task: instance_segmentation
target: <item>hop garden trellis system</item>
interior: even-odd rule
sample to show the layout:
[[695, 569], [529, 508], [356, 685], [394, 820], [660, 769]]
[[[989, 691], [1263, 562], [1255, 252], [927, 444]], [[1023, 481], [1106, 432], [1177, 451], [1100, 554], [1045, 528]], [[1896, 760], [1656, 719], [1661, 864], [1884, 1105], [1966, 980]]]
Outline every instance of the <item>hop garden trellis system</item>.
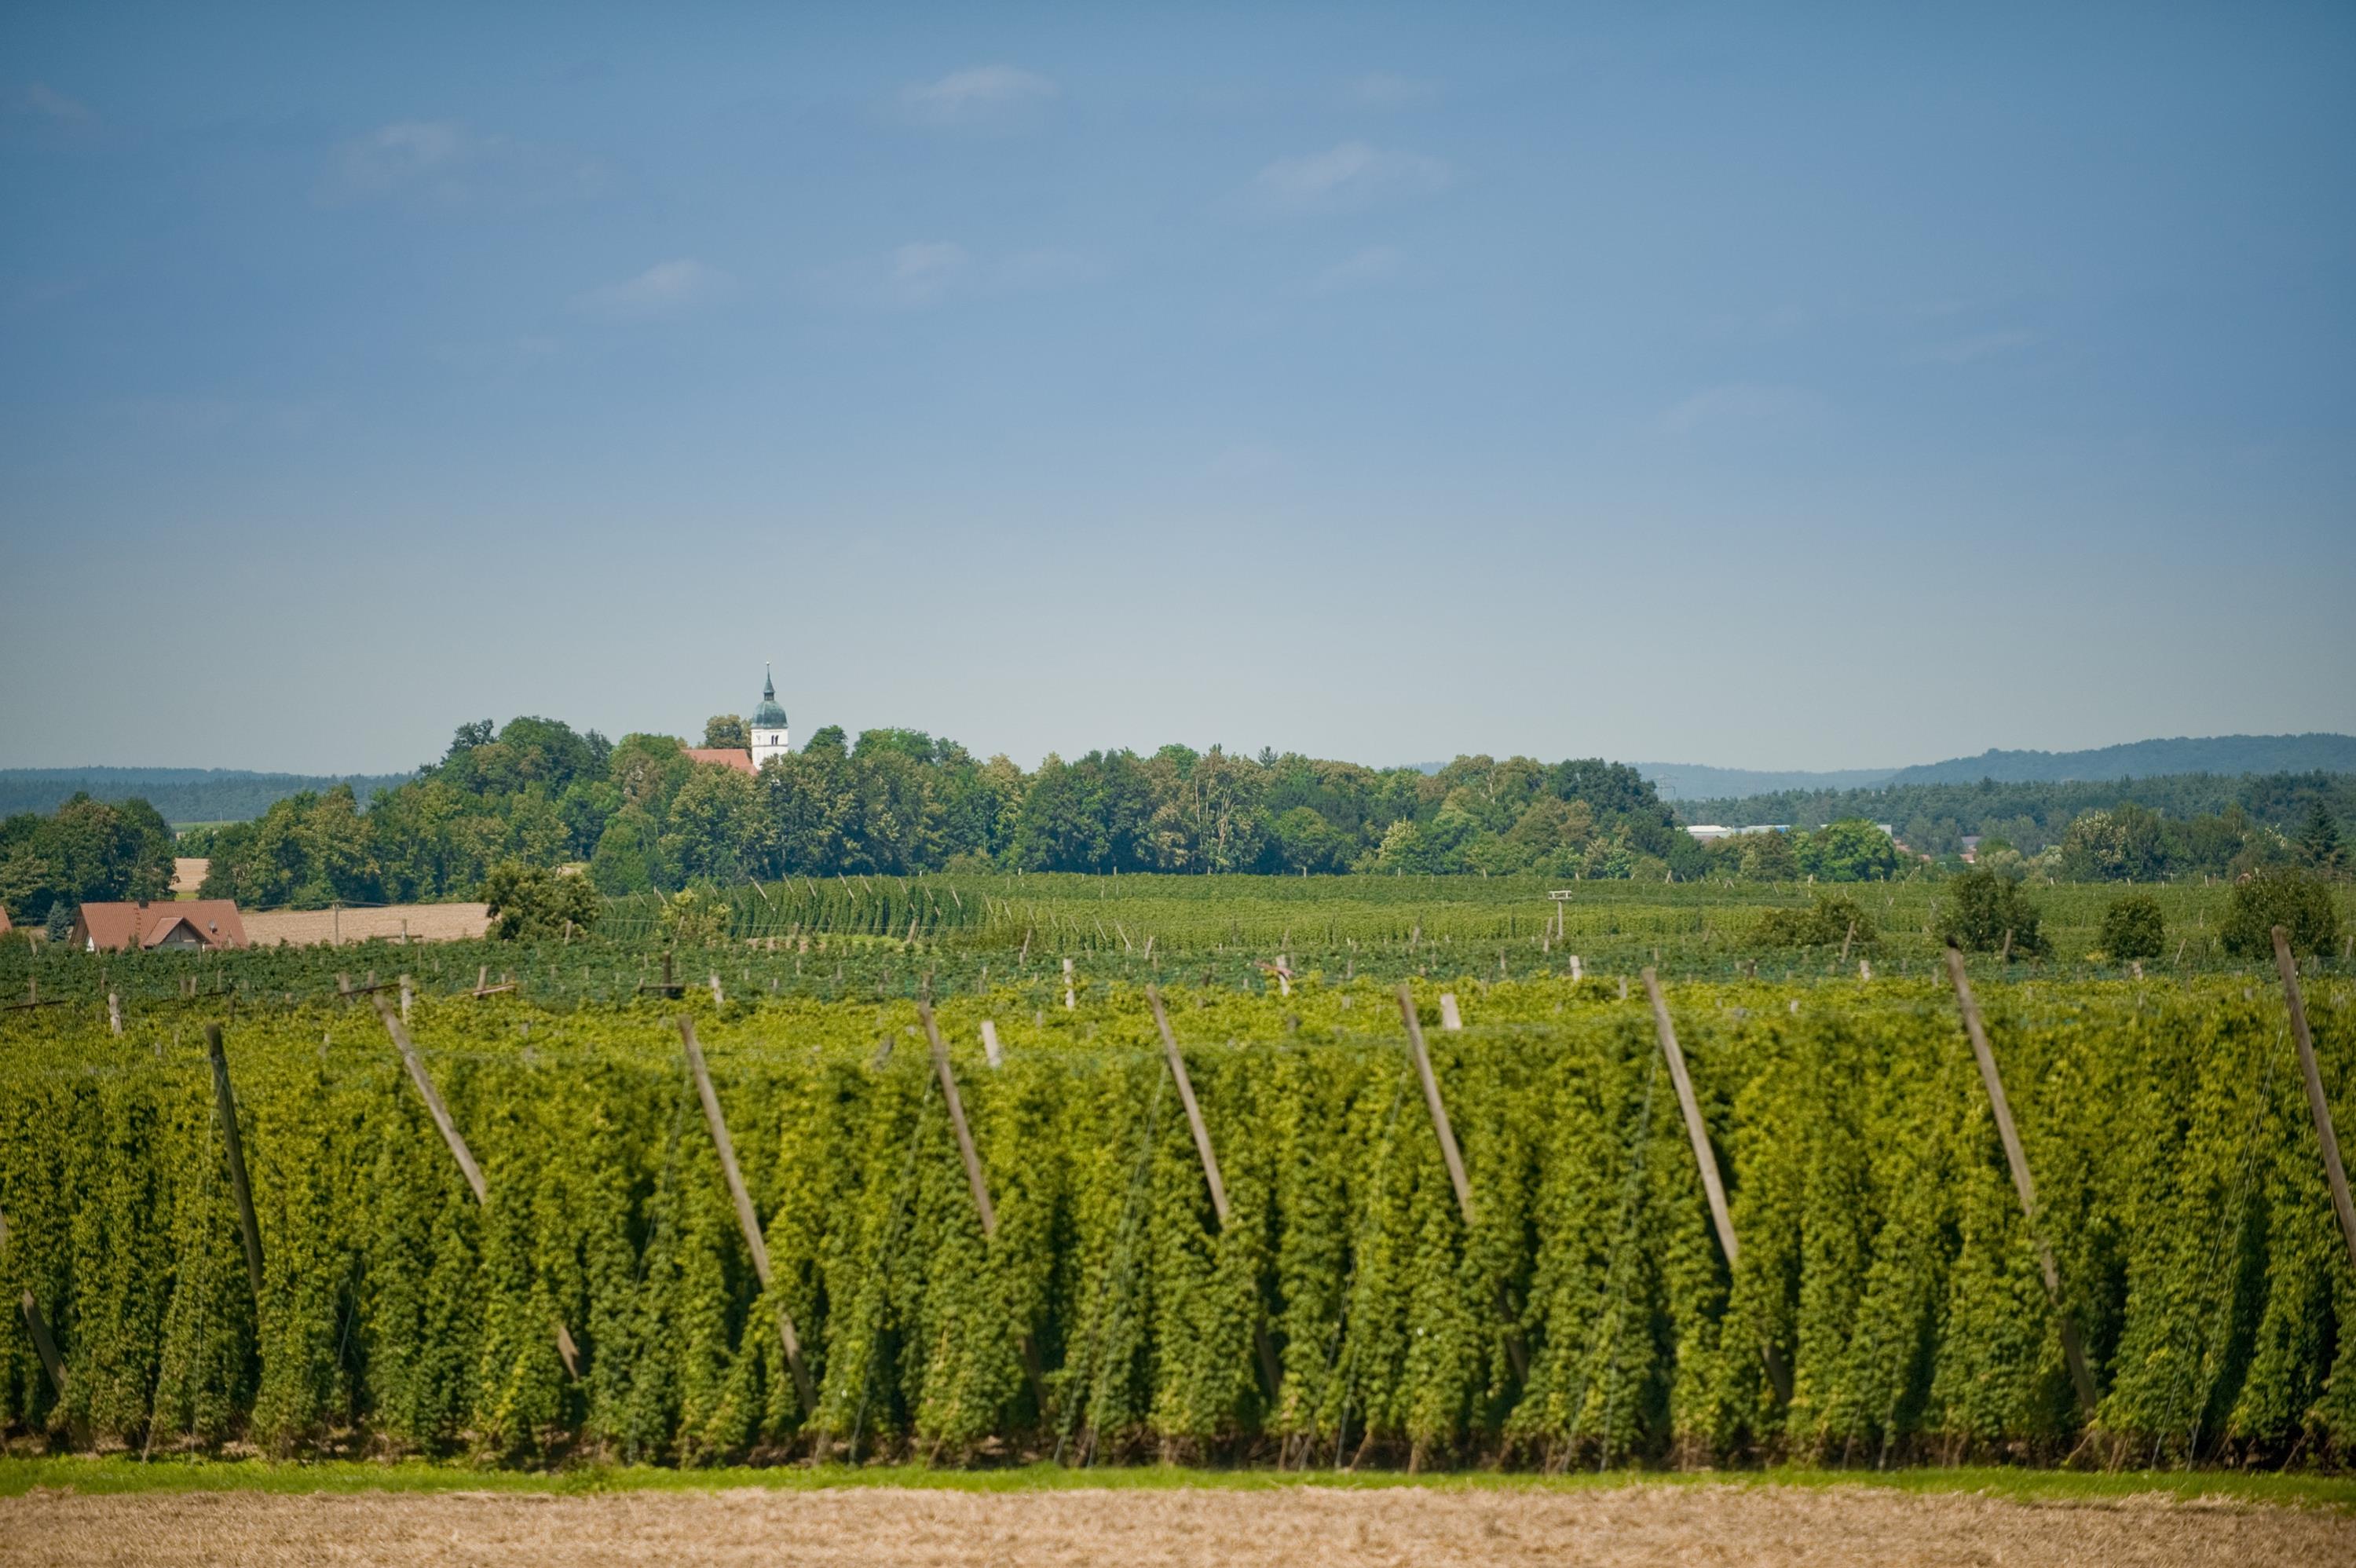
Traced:
[[[2282, 994], [2242, 979], [2003, 985], [1970, 1029], [1953, 989], [1922, 981], [1678, 985], [1662, 997], [1675, 1028], [1604, 980], [1455, 981], [1465, 1025], [1425, 1037], [1439, 995], [1294, 975], [1290, 996], [1096, 990], [1070, 1011], [1021, 989], [904, 1000], [684, 997], [552, 1012], [515, 996], [420, 995], [406, 1031], [389, 997], [239, 1014], [218, 1059], [160, 1010], [42, 1009], [0, 1023], [0, 1287], [30, 1309], [0, 1343], [0, 1408], [11, 1431], [65, 1445], [451, 1452], [528, 1461], [599, 1453], [685, 1463], [905, 1452], [952, 1461], [1059, 1449], [1075, 1461], [1151, 1454], [1305, 1462], [1729, 1462], [1779, 1454], [1853, 1463], [1976, 1455], [2342, 1462], [2356, 1422], [2356, 1282], [2311, 1112], [2356, 1088], [2356, 995], [2326, 981], [2303, 998], [2299, 1074]], [[2018, 1122], [2006, 1137], [1971, 1034], [1981, 1031]], [[2083, 1410], [2068, 1344], [2081, 1338], [2093, 1408]], [[1685, 1115], [1655, 1114], [1665, 1064]]]

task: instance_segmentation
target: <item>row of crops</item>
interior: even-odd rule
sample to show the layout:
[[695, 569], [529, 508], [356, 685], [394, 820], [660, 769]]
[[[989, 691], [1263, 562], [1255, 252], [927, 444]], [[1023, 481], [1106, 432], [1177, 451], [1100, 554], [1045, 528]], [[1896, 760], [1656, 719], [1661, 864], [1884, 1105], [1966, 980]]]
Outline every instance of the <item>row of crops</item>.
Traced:
[[[2341, 1465], [2356, 1434], [2356, 1301], [2277, 989], [2213, 979], [2005, 986], [1985, 997], [2069, 1311], [2083, 1335], [2098, 1403], [2083, 1414], [1951, 995], [1929, 982], [1675, 985], [1669, 992], [1741, 1244], [1734, 1267], [1719, 1244], [1642, 992], [1551, 978], [1462, 987], [1463, 1029], [1429, 1033], [1435, 1078], [1462, 1150], [1472, 1219], [1459, 1206], [1388, 991], [1304, 980], [1287, 997], [1190, 988], [1169, 999], [1227, 1203], [1223, 1224], [1142, 995], [1127, 987], [1060, 1005], [1015, 988], [942, 997], [937, 1011], [992, 1223], [987, 1228], [913, 1003], [755, 997], [548, 1010], [515, 997], [419, 997], [408, 1031], [485, 1179], [479, 1204], [377, 1015], [367, 1004], [297, 1007], [231, 1019], [225, 1048], [257, 1224], [259, 1290], [250, 1280], [216, 1090], [196, 1019], [134, 1012], [121, 1035], [79, 1008], [0, 1021], [0, 1292], [33, 1309], [0, 1334], [0, 1417], [9, 1435], [77, 1446], [448, 1453], [520, 1463], [585, 1455], [693, 1464], [778, 1457], [1055, 1454], [1074, 1464], [1156, 1454], [1305, 1464], [1731, 1462], [1783, 1455], [1856, 1465], [1992, 1456]], [[691, 1012], [765, 1243], [771, 1284], [762, 1287], [674, 1024]], [[2309, 982], [2316, 1048], [2344, 1126], [2356, 1119], [2356, 987]], [[797, 1331], [809, 1398], [787, 1366], [781, 1320]], [[37, 1317], [60, 1358], [52, 1376], [28, 1327]]]
[[[22, 998], [166, 1009], [284, 1007], [403, 974], [443, 993], [507, 980], [544, 1007], [610, 1006], [660, 982], [663, 953], [672, 952], [678, 979], [739, 991], [840, 998], [901, 997], [1018, 984], [1055, 990], [1064, 957], [1076, 960], [1082, 991], [1158, 981], [1266, 989], [1270, 962], [1339, 981], [1633, 974], [1643, 965], [1687, 978], [1816, 979], [1864, 958], [1879, 976], [1933, 976], [1941, 965], [1939, 887], [1935, 883], [1847, 888], [1866, 923], [1850, 941], [1797, 948], [1762, 942], [1763, 914], [1805, 904], [1815, 889], [1580, 882], [1558, 907], [1534, 879], [1006, 876], [807, 879], [697, 893], [697, 928], [682, 931], [654, 896], [614, 901], [594, 934], [543, 942], [366, 943], [240, 953], [90, 955], [18, 942], [0, 944], [0, 1008]], [[2114, 886], [2039, 888], [2051, 951], [2012, 969], [2039, 977], [2122, 976], [2127, 966], [2096, 951]], [[2231, 889], [2177, 884], [2148, 890], [2164, 914], [2164, 955], [2146, 966], [2172, 976], [2257, 968], [2223, 952], [2218, 933]], [[2346, 927], [2356, 933], [2356, 883], [2335, 889]], [[2351, 935], [2320, 956], [2344, 972]]]
[[[1419, 944], [1561, 946], [1603, 958], [1661, 945], [1697, 954], [1755, 953], [1760, 915], [1767, 909], [1806, 905], [1813, 894], [1834, 890], [1853, 896], [1891, 955], [1934, 958], [1942, 943], [1942, 881], [1823, 886], [1741, 883], [1554, 882], [1533, 877], [1226, 877], [950, 874], [797, 879], [701, 891], [724, 912], [724, 934], [746, 942], [834, 933], [1060, 953], [1140, 952], [1150, 940], [1165, 953], [1231, 947], [1342, 952]], [[2231, 887], [2176, 882], [2136, 889], [2159, 901], [2173, 949], [2197, 963], [2221, 957], [2217, 934]], [[2066, 884], [2034, 890], [2057, 954], [2075, 959], [2098, 947], [2104, 912], [2124, 890], [2117, 884]], [[604, 929], [618, 939], [660, 939], [665, 928], [661, 898], [647, 894], [612, 903]], [[2339, 891], [2344, 918], [2356, 914], [2356, 884]]]

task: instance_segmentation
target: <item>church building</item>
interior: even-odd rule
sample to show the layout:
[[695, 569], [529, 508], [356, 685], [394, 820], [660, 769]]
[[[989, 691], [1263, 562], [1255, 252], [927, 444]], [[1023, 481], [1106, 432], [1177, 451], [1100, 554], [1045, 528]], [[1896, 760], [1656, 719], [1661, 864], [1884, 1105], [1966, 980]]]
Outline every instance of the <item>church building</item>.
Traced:
[[765, 683], [762, 701], [748, 724], [752, 763], [755, 773], [771, 758], [787, 755], [789, 752], [788, 721], [785, 711], [776, 699], [773, 678], [765, 665]]
[[733, 768], [753, 775], [770, 759], [789, 754], [788, 718], [776, 699], [773, 677], [765, 666], [764, 698], [747, 725], [749, 750], [734, 748], [685, 747], [686, 755], [697, 763]]

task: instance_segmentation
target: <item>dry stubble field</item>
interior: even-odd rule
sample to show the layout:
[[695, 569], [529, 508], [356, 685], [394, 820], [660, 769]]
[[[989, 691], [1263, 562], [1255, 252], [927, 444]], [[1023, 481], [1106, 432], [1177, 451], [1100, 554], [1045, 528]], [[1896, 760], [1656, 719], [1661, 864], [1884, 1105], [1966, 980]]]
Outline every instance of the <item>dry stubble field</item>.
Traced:
[[2356, 1562], [2356, 1519], [2338, 1510], [2153, 1498], [2027, 1503], [1969, 1494], [1915, 1494], [1870, 1487], [1634, 1485], [1582, 1490], [1301, 1488], [985, 1493], [926, 1489], [647, 1491], [583, 1496], [469, 1493], [278, 1495], [229, 1492], [104, 1496], [47, 1488], [0, 1501], [0, 1562], [52, 1564], [609, 1564], [645, 1568], [671, 1564], [1152, 1564], [1210, 1563], [1293, 1568], [1360, 1563], [1435, 1568], [1528, 1564], [2233, 1564], [2236, 1568], [2308, 1568]]

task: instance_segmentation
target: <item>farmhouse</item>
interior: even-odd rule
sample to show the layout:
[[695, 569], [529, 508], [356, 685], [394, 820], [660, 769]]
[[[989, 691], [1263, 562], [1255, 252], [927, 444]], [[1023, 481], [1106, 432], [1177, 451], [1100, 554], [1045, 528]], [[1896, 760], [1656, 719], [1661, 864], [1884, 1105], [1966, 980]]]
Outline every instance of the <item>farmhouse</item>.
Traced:
[[233, 900], [197, 900], [191, 901], [82, 903], [70, 939], [74, 946], [88, 952], [170, 949], [242, 949], [249, 944], [243, 923]]
[[766, 667], [763, 699], [748, 724], [750, 749], [685, 747], [685, 753], [695, 763], [730, 767], [749, 774], [756, 774], [760, 767], [772, 758], [786, 755], [789, 751], [788, 718], [776, 699], [773, 677]]

